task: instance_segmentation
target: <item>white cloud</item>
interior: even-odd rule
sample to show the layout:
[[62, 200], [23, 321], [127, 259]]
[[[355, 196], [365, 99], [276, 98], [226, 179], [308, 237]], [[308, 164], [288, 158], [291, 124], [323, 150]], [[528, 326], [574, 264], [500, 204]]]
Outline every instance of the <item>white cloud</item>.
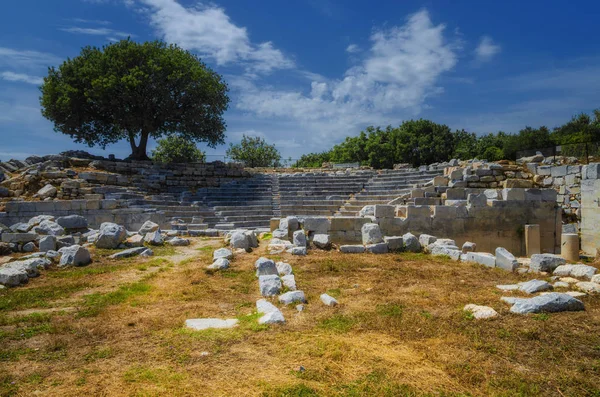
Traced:
[[360, 49], [358, 45], [354, 44], [347, 45], [346, 52], [351, 53], [355, 53], [360, 52]]
[[135, 35], [130, 33], [122, 32], [107, 28], [94, 28], [72, 27], [66, 28], [60, 28], [60, 30], [70, 33], [78, 34], [91, 35], [114, 37], [124, 38], [131, 37], [135, 37]]
[[38, 85], [42, 84], [43, 80], [41, 77], [28, 75], [26, 74], [10, 72], [11, 71], [0, 72], [0, 79], [15, 82], [22, 82], [31, 84]]
[[476, 60], [479, 62], [485, 62], [489, 61], [496, 55], [501, 51], [501, 46], [495, 43], [494, 42], [491, 37], [487, 36], [483, 36], [480, 40], [479, 44], [475, 50]]
[[4, 47], [0, 47], [0, 66], [6, 66], [12, 68], [26, 68], [30, 69], [35, 68], [46, 67], [58, 64], [61, 60], [61, 59], [51, 54], [36, 51], [26, 50], [20, 50]]
[[341, 79], [325, 81], [312, 81], [309, 94], [298, 90], [279, 90], [269, 87], [258, 87], [252, 82], [238, 80], [231, 86], [239, 90], [238, 108], [266, 118], [294, 119], [319, 142], [320, 147], [353, 133], [369, 124], [384, 125], [389, 122], [397, 123], [404, 117], [412, 117], [420, 112], [427, 97], [440, 93], [442, 89], [436, 86], [437, 79], [445, 72], [452, 70], [457, 61], [456, 48], [444, 38], [444, 25], [434, 25], [425, 9], [410, 16], [403, 26], [375, 31], [371, 36], [372, 45], [367, 56], [360, 65], [348, 69]]
[[289, 69], [294, 67], [294, 62], [288, 58], [270, 42], [255, 44], [251, 42], [247, 30], [234, 24], [226, 13], [224, 9], [213, 5], [206, 5], [199, 3], [194, 7], [186, 8], [174, 0], [139, 0], [147, 6], [151, 22], [155, 28], [167, 41], [176, 43], [187, 49], [196, 51], [202, 55], [214, 59], [218, 65], [241, 64], [250, 73], [261, 73], [265, 74], [277, 69]]

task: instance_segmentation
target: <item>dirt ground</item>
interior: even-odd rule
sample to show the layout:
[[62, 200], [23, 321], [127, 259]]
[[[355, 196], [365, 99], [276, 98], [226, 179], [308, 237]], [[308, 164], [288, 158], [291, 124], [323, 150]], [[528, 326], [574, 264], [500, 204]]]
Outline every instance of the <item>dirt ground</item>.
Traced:
[[[586, 312], [514, 316], [499, 298], [505, 294], [493, 286], [528, 280], [533, 276], [512, 274], [494, 269], [416, 254], [356, 255], [310, 250], [308, 257], [266, 255], [266, 241], [254, 252], [236, 256], [230, 270], [213, 273], [205, 271], [214, 249], [222, 246], [222, 240], [194, 239], [191, 247], [158, 248], [155, 257], [111, 261], [106, 251], [92, 252], [94, 263], [84, 268], [50, 269], [24, 287], [0, 291], [0, 396], [11, 396], [464, 396], [600, 396], [600, 297], [585, 296]], [[280, 305], [286, 320], [286, 325], [258, 326], [255, 303], [260, 297], [252, 263], [262, 255], [292, 264], [298, 287], [306, 293], [308, 302], [302, 312]], [[222, 330], [191, 331], [184, 328], [185, 319], [202, 317], [239, 318], [239, 327]], [[494, 307], [502, 316], [491, 320], [475, 320], [461, 309], [469, 302]], [[320, 302], [319, 294], [326, 292], [337, 298], [341, 305], [329, 308]]]

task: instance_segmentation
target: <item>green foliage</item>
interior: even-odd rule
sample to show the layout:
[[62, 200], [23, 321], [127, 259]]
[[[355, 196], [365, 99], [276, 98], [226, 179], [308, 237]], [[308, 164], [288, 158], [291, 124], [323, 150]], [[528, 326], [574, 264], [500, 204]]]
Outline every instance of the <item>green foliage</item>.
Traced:
[[54, 123], [54, 129], [71, 137], [77, 142], [93, 146], [98, 145], [103, 148], [122, 139], [128, 139], [132, 149], [132, 159], [147, 159], [146, 148], [149, 137], [157, 138], [176, 133], [190, 141], [207, 142], [211, 147], [224, 142], [225, 123], [221, 115], [228, 107], [229, 99], [227, 95], [228, 88], [222, 77], [210, 69], [195, 55], [175, 45], [168, 45], [160, 41], [137, 43], [127, 39], [100, 48], [87, 46], [82, 49], [79, 56], [67, 60], [57, 68], [50, 67], [41, 87], [41, 98], [42, 114]]
[[183, 137], [176, 135], [172, 135], [157, 141], [158, 144], [156, 149], [152, 151], [152, 159], [157, 162], [164, 163], [180, 163], [203, 162], [205, 161], [205, 154], [196, 147], [195, 143]]
[[[448, 126], [422, 119], [405, 121], [397, 129], [389, 126], [384, 129], [377, 127], [369, 127], [357, 136], [347, 138], [327, 152], [306, 154], [296, 163], [295, 167], [320, 167], [322, 162], [345, 163], [355, 162], [378, 169], [383, 168], [391, 168], [398, 163], [409, 163], [413, 166], [424, 165], [448, 160], [452, 158], [465, 160], [473, 158], [486, 159], [490, 161], [505, 159], [515, 160], [518, 151], [526, 149], [539, 149], [571, 143], [600, 141], [600, 110], [594, 110], [593, 117], [585, 114], [581, 114], [572, 118], [569, 122], [552, 130], [544, 126], [538, 128], [526, 127], [515, 134], [509, 134], [502, 131], [480, 135], [462, 130], [451, 131]], [[583, 156], [586, 152], [584, 146], [571, 147], [565, 146], [562, 155]]]
[[227, 156], [236, 161], [242, 162], [249, 167], [275, 167], [280, 164], [281, 156], [275, 145], [270, 145], [262, 137], [257, 137], [247, 136], [244, 134], [240, 143], [238, 144], [230, 144], [230, 146], [227, 150]]

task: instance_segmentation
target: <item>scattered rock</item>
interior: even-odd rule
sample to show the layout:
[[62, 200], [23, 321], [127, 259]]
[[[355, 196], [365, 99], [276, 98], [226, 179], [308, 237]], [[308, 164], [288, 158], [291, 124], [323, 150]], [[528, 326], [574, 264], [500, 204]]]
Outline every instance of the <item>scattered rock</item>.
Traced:
[[241, 249], [248, 250], [250, 247], [249, 241], [246, 235], [242, 232], [237, 231], [233, 233], [232, 233], [230, 241], [230, 246], [235, 249]]
[[362, 245], [343, 245], [341, 246], [340, 247], [340, 252], [345, 253], [364, 253], [366, 248]]
[[207, 318], [202, 319], [189, 319], [185, 321], [185, 326], [194, 330], [218, 329], [223, 329], [236, 327], [238, 323], [238, 319], [227, 319]]
[[470, 242], [468, 242], [468, 241], [464, 243], [462, 247], [462, 253], [465, 254], [469, 252], [473, 252], [476, 251], [476, 243]]
[[306, 302], [305, 295], [303, 291], [295, 290], [297, 291], [290, 291], [280, 295], [278, 299], [280, 303], [282, 303], [286, 305], [294, 303], [304, 303]]
[[287, 263], [283, 262], [277, 262], [276, 265], [277, 270], [279, 275], [283, 276], [286, 275], [291, 275], [293, 272], [291, 265]]
[[42, 235], [48, 235], [61, 236], [65, 234], [64, 228], [57, 223], [53, 221], [47, 220], [43, 220], [38, 226], [34, 227], [35, 233]]
[[279, 294], [281, 290], [282, 286], [281, 281], [278, 275], [260, 275], [259, 278], [259, 285], [260, 291], [262, 296], [274, 296]]
[[291, 291], [295, 291], [297, 289], [294, 275], [290, 274], [286, 275], [280, 276], [283, 283], [283, 286], [287, 288]]
[[592, 282], [579, 282], [575, 284], [576, 287], [583, 291], [587, 293], [593, 293], [595, 294], [600, 293], [600, 284], [599, 284]]
[[110, 249], [114, 249], [118, 248], [121, 243], [124, 242], [127, 237], [127, 233], [124, 227], [114, 223], [106, 222], [101, 224], [99, 233], [95, 241], [95, 245], [99, 248]]
[[36, 193], [37, 196], [41, 199], [50, 198], [55, 197], [57, 193], [57, 189], [53, 186], [51, 184], [47, 184]]
[[519, 287], [519, 290], [529, 294], [532, 294], [537, 292], [544, 291], [552, 289], [552, 285], [545, 281], [535, 279], [525, 282], [518, 283]]
[[313, 238], [313, 243], [316, 247], [320, 249], [327, 250], [331, 249], [332, 244], [330, 236], [327, 234], [315, 234]]
[[175, 238], [170, 239], [167, 243], [172, 246], [188, 246], [190, 245], [190, 241], [191, 240], [178, 237], [173, 237]]
[[18, 269], [9, 267], [0, 267], [0, 285], [3, 285], [7, 287], [15, 287], [28, 282], [28, 275], [26, 271], [22, 269]]
[[521, 314], [545, 312], [579, 311], [584, 310], [584, 303], [567, 294], [557, 293], [548, 293], [550, 294], [540, 295], [532, 298], [526, 299], [521, 298], [514, 302], [514, 303], [510, 310], [511, 312]]
[[384, 243], [372, 244], [368, 244], [366, 247], [366, 251], [375, 254], [383, 254], [388, 253], [388, 247], [387, 243], [383, 242]]
[[307, 255], [307, 248], [305, 247], [292, 247], [291, 249], [291, 253], [292, 255], [305, 256]]
[[208, 271], [209, 270], [223, 270], [228, 269], [230, 265], [230, 261], [227, 259], [223, 257], [220, 258], [216, 259], [211, 265], [207, 266]]
[[144, 241], [144, 237], [138, 234], [129, 237], [125, 240], [124, 245], [128, 247], [139, 247], [143, 246]]
[[495, 251], [496, 258], [495, 263], [496, 267], [497, 267], [510, 272], [515, 271], [519, 266], [518, 262], [514, 255], [504, 248], [498, 247]]
[[422, 248], [425, 249], [430, 245], [436, 242], [437, 241], [437, 237], [431, 235], [425, 234], [421, 234], [419, 237], [419, 242]]
[[581, 264], [576, 264], [574, 265], [568, 264], [558, 266], [552, 273], [556, 276], [570, 276], [576, 278], [584, 278], [591, 279], [596, 274], [597, 270], [595, 267]]
[[59, 263], [59, 267], [70, 266], [83, 266], [87, 265], [91, 263], [91, 259], [89, 251], [85, 248], [78, 245], [74, 245], [69, 247], [63, 248], [58, 251], [62, 254]]
[[261, 299], [256, 302], [257, 312], [265, 315], [258, 319], [258, 324], [265, 324], [284, 323], [285, 321], [284, 317], [280, 310], [275, 306], [269, 302], [263, 299]]
[[42, 252], [52, 251], [56, 250], [56, 236], [50, 235], [46, 236], [44, 236], [40, 238], [39, 243], [39, 251]]
[[499, 315], [493, 308], [486, 306], [481, 306], [473, 304], [467, 304], [463, 309], [471, 313], [475, 319], [485, 319], [497, 317]]
[[70, 216], [65, 216], [57, 218], [56, 222], [65, 229], [70, 230], [74, 230], [87, 229], [88, 225], [88, 221], [85, 217], [78, 215], [68, 215]]
[[116, 253], [109, 256], [109, 258], [114, 259], [118, 259], [127, 258], [139, 255], [144, 252], [147, 248], [142, 246], [143, 247], [136, 247], [124, 250]]
[[269, 275], [273, 275], [277, 276], [279, 274], [278, 269], [274, 261], [264, 257], [260, 257], [254, 264], [256, 271], [256, 275], [257, 277]]
[[336, 299], [325, 293], [320, 295], [320, 299], [325, 305], [330, 306], [334, 306], [338, 305], [338, 301]]
[[535, 254], [531, 256], [530, 271], [535, 272], [550, 272], [557, 268], [558, 266], [566, 264], [566, 260], [558, 255], [550, 254]]
[[399, 236], [384, 236], [384, 243], [388, 245], [388, 250], [394, 252], [398, 252], [403, 251], [404, 247], [404, 241], [403, 237]]
[[282, 239], [288, 239], [289, 235], [287, 231], [285, 230], [277, 229], [272, 232], [272, 234], [273, 238]]
[[293, 244], [297, 247], [306, 247], [307, 243], [306, 236], [303, 230], [298, 230], [293, 233]]
[[26, 253], [27, 253], [35, 251], [36, 247], [34, 243], [32, 242], [27, 242], [29, 243], [24, 244], [22, 248], [22, 251]]
[[232, 251], [226, 248], [222, 248], [215, 250], [213, 254], [213, 260], [216, 260], [220, 258], [232, 259], [233, 255]]
[[159, 225], [151, 221], [146, 221], [141, 227], [139, 230], [139, 234], [143, 236], [144, 236], [149, 233], [159, 230]]
[[164, 244], [164, 239], [160, 232], [160, 230], [156, 230], [145, 235], [144, 240], [148, 244], [156, 246], [160, 246]]
[[362, 226], [361, 231], [362, 237], [362, 241], [364, 245], [375, 244], [383, 242], [383, 237], [379, 225], [374, 223], [367, 223]]

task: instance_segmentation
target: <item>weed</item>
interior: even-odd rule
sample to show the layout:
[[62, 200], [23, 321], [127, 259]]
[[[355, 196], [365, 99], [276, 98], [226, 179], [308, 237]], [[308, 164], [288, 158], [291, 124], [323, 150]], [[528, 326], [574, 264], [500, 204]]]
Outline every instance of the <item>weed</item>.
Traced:
[[79, 313], [79, 317], [89, 317], [98, 315], [105, 307], [120, 304], [137, 295], [148, 293], [152, 289], [150, 285], [142, 281], [124, 285], [115, 291], [104, 294], [97, 293], [88, 295], [84, 297], [84, 308]]
[[351, 328], [355, 325], [355, 319], [341, 314], [337, 314], [333, 316], [323, 320], [319, 323], [319, 327], [323, 329], [338, 333], [345, 333], [349, 332]]
[[533, 319], [539, 321], [546, 321], [550, 319], [550, 315], [547, 313], [537, 313], [532, 316]]

